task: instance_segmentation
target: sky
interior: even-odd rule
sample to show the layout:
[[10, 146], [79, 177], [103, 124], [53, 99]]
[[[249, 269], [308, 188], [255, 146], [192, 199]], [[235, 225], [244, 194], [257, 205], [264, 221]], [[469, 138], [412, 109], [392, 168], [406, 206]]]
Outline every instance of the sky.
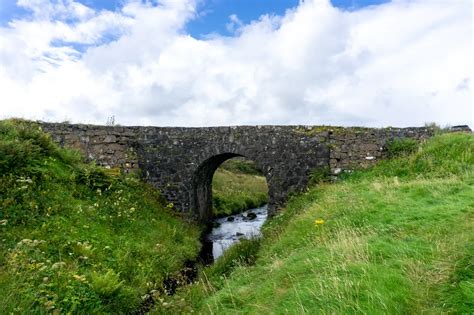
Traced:
[[152, 0], [0, 0], [0, 119], [12, 117], [57, 122], [105, 124], [112, 115], [116, 123], [123, 125], [184, 126], [257, 125], [330, 125], [379, 127], [394, 126], [421, 126], [432, 121], [442, 126], [464, 124], [474, 127], [472, 82], [473, 76], [473, 0]]

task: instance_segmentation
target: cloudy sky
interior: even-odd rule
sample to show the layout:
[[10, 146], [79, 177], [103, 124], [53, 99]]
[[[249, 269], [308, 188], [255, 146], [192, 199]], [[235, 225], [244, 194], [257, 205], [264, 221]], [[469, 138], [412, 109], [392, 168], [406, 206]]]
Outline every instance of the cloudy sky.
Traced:
[[465, 0], [230, 0], [0, 0], [0, 118], [19, 117], [49, 121], [64, 121], [105, 124], [109, 116], [115, 116], [115, 122], [124, 125], [195, 126], [278, 124], [389, 126], [417, 126], [436, 121], [440, 125], [473, 124], [473, 0]]

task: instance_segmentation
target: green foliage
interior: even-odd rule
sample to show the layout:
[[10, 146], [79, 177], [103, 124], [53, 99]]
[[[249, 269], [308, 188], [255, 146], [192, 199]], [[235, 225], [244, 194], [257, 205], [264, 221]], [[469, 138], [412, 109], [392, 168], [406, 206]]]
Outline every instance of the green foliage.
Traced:
[[413, 153], [417, 150], [418, 146], [418, 142], [416, 140], [407, 138], [408, 139], [395, 139], [389, 142], [387, 142], [386, 146], [387, 152], [389, 157], [394, 157], [405, 156], [409, 155]]
[[121, 280], [119, 274], [115, 273], [113, 270], [109, 269], [106, 273], [101, 272], [99, 273], [94, 271], [91, 275], [91, 285], [93, 289], [99, 296], [107, 298], [111, 298], [115, 296], [123, 286], [124, 282], [125, 281]]
[[230, 159], [224, 162], [220, 167], [220, 168], [234, 173], [238, 173], [250, 175], [256, 175], [263, 176], [262, 172], [253, 161], [243, 159], [235, 158], [234, 159]]
[[57, 145], [52, 142], [49, 135], [43, 133], [40, 126], [32, 122], [20, 120], [9, 120], [0, 122], [0, 174], [26, 175], [35, 176], [47, 175], [47, 164], [58, 161], [68, 163], [78, 162], [80, 159], [79, 155], [73, 151], [60, 149]]
[[267, 222], [256, 261], [250, 266], [237, 266], [228, 271], [224, 267], [225, 277], [217, 280], [212, 274], [195, 285], [181, 290], [167, 301], [168, 308], [158, 312], [172, 314], [180, 311], [211, 314], [254, 313], [282, 314], [289, 313], [328, 314], [470, 314], [474, 312], [473, 300], [474, 274], [473, 264], [474, 196], [474, 162], [472, 154], [474, 138], [471, 134], [443, 134], [430, 140], [413, 154], [381, 162], [372, 169], [357, 172], [345, 180], [317, 185], [302, 195], [293, 197], [283, 211]]
[[103, 190], [108, 188], [113, 184], [114, 178], [106, 174], [105, 170], [99, 167], [95, 167], [94, 165], [90, 165], [80, 169], [76, 177], [76, 182], [86, 186], [93, 190], [99, 189]]
[[249, 266], [254, 264], [257, 258], [258, 251], [260, 247], [260, 238], [253, 238], [251, 239], [243, 239], [225, 251], [223, 255], [217, 259], [215, 263], [204, 270], [208, 279], [210, 278], [216, 280], [221, 279], [229, 275], [236, 267], [243, 266]]
[[165, 208], [159, 193], [133, 175], [108, 175], [107, 171], [97, 166], [84, 164], [76, 152], [59, 148], [33, 123], [9, 120], [0, 122], [0, 158], [2, 170], [0, 178], [0, 294], [3, 302], [0, 306], [0, 313], [72, 313], [79, 314], [110, 313], [114, 314], [130, 312], [137, 308], [143, 295], [151, 290], [160, 288], [163, 279], [181, 269], [184, 262], [195, 257], [199, 250], [199, 228], [185, 222]]
[[401, 156], [388, 160], [380, 161], [374, 169], [361, 172], [356, 172], [349, 177], [358, 180], [362, 177], [369, 178], [376, 176], [382, 176], [389, 177], [396, 176], [402, 179], [413, 179], [421, 176], [427, 178], [441, 178], [454, 175], [463, 175], [467, 172], [471, 171], [474, 164], [474, 156], [473, 152], [474, 142], [474, 138], [471, 134], [463, 133], [449, 133], [439, 135], [431, 139], [412, 154], [406, 157]]
[[331, 176], [330, 167], [329, 166], [325, 167], [317, 168], [313, 170], [310, 173], [308, 185], [311, 186], [322, 183], [327, 182], [330, 180], [330, 174]]
[[474, 237], [471, 237], [471, 241], [465, 247], [460, 250], [458, 261], [455, 266], [455, 269], [450, 278], [449, 285], [443, 285], [440, 296], [441, 302], [446, 305], [450, 305], [457, 314], [470, 314], [474, 309]]

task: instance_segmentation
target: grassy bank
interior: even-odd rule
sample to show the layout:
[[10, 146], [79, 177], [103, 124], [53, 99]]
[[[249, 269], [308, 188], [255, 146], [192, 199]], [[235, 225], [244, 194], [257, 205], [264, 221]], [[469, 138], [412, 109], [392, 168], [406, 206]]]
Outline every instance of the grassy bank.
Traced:
[[83, 163], [76, 152], [58, 148], [35, 124], [11, 120], [0, 122], [0, 276], [0, 314], [84, 313], [123, 313], [136, 309], [141, 301], [141, 297], [150, 290], [159, 288], [164, 278], [182, 268], [184, 261], [195, 258], [199, 249], [199, 232], [197, 227], [186, 223], [176, 216], [161, 202], [158, 192], [133, 176], [108, 176], [107, 170]]
[[435, 137], [406, 157], [400, 153], [392, 160], [381, 162], [373, 169], [357, 172], [334, 184], [322, 184], [291, 200], [284, 211], [265, 225], [265, 239], [261, 242], [251, 241], [232, 249], [215, 266], [202, 270], [200, 282], [178, 292], [158, 313], [173, 313], [184, 310], [212, 314], [283, 314], [287, 313], [332, 314], [437, 314], [442, 313], [469, 314], [474, 312], [474, 158], [474, 137], [470, 134], [446, 134]]
[[223, 216], [241, 212], [247, 209], [257, 207], [267, 203], [268, 195], [268, 190], [266, 180], [261, 174], [252, 162], [239, 160], [228, 160], [219, 168], [215, 172], [212, 185], [213, 193], [213, 210], [215, 216]]

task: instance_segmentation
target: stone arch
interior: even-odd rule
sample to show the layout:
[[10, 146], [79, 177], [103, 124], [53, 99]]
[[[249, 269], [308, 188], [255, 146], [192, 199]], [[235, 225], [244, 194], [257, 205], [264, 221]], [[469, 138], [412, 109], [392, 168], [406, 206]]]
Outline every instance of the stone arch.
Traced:
[[[258, 162], [251, 158], [241, 154], [233, 153], [228, 152], [228, 153], [217, 154], [208, 158], [201, 163], [195, 171], [192, 177], [191, 203], [195, 215], [200, 223], [207, 223], [212, 216], [212, 182], [214, 173], [221, 164], [227, 160], [237, 157], [242, 157], [247, 158], [255, 162], [260, 169], [265, 173], [264, 169]], [[265, 176], [269, 187], [268, 177], [266, 173]]]

